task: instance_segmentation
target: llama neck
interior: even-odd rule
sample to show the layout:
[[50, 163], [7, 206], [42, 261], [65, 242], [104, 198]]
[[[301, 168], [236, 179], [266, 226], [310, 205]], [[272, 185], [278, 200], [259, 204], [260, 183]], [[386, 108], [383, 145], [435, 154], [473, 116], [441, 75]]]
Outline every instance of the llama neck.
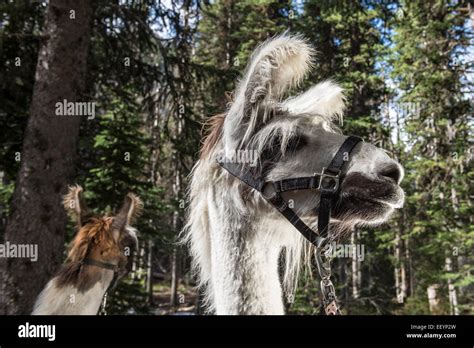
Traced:
[[281, 247], [273, 243], [266, 233], [243, 228], [239, 230], [231, 229], [226, 231], [221, 231], [212, 235], [212, 287], [214, 291], [214, 303], [217, 314], [284, 314], [284, 309], [282, 297], [282, 291], [278, 271], [278, 261]]
[[112, 281], [113, 277], [113, 273], [111, 270], [99, 269], [94, 270], [95, 275], [94, 280], [84, 291], [72, 284], [58, 285], [58, 277], [53, 278], [46, 286], [39, 296], [35, 304], [34, 309], [32, 314], [37, 315], [96, 315], [100, 307], [104, 295]]

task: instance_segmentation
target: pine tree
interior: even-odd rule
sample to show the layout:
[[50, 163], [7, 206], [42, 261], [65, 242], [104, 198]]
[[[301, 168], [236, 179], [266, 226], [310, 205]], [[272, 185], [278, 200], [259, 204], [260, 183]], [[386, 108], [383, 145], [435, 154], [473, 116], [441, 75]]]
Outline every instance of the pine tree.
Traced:
[[[82, 168], [81, 172], [83, 176], [79, 178], [79, 182], [83, 182], [86, 196], [89, 205], [101, 212], [112, 212], [119, 207], [125, 195], [129, 192], [137, 194], [142, 200], [144, 204], [143, 212], [134, 226], [139, 231], [139, 249], [134, 255], [134, 262], [145, 269], [146, 255], [139, 254], [149, 239], [161, 243], [164, 236], [156, 231], [167, 212], [161, 201], [163, 197], [162, 190], [154, 185], [148, 175], [148, 159], [150, 158], [149, 135], [145, 133], [144, 123], [136, 103], [123, 104], [117, 100], [109, 106], [109, 110], [104, 114], [98, 116], [100, 132], [94, 137], [92, 146], [87, 146], [88, 152], [93, 153], [92, 162], [88, 162], [88, 168]], [[149, 307], [143, 281], [145, 274], [137, 274], [122, 281], [115, 292], [109, 298], [108, 312], [113, 314], [138, 313], [148, 313]]]
[[203, 6], [202, 17], [198, 29], [198, 39], [196, 43], [196, 53], [193, 58], [196, 63], [201, 65], [207, 73], [209, 78], [203, 81], [201, 95], [203, 97], [201, 113], [203, 118], [225, 111], [228, 103], [233, 99], [231, 95], [226, 96], [224, 92], [232, 92], [235, 87], [235, 82], [243, 71], [251, 53], [260, 43], [273, 36], [281, 34], [290, 28], [294, 11], [290, 2], [273, 2], [269, 1], [253, 2], [230, 0], [223, 0]]
[[401, 91], [400, 102], [410, 107], [401, 114], [407, 145], [406, 152], [403, 156], [407, 174], [405, 185], [407, 195], [406, 214], [406, 238], [410, 238], [414, 267], [417, 271], [414, 277], [414, 291], [412, 303], [423, 303], [427, 309], [427, 288], [435, 284], [443, 284], [442, 291], [450, 300], [450, 309], [446, 306], [445, 313], [458, 314], [461, 308], [458, 303], [469, 301], [467, 297], [460, 299], [457, 285], [467, 286], [473, 282], [466, 258], [473, 243], [472, 210], [469, 201], [467, 181], [473, 175], [468, 166], [469, 159], [468, 138], [469, 127], [468, 120], [470, 105], [463, 92], [468, 86], [462, 82], [468, 66], [460, 58], [468, 44], [468, 34], [465, 26], [466, 16], [459, 10], [467, 5], [462, 2], [403, 2], [399, 6], [395, 28], [394, 67], [393, 76]]

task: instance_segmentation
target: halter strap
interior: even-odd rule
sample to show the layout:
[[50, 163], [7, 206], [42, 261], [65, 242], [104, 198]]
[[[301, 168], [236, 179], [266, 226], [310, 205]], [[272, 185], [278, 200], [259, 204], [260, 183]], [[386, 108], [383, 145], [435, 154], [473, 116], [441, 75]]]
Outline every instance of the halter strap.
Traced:
[[[329, 226], [332, 204], [340, 189], [340, 176], [347, 157], [362, 139], [351, 135], [345, 139], [328, 166], [323, 168], [322, 173], [315, 173], [313, 176], [287, 179], [276, 181], [265, 181], [260, 177], [256, 177], [248, 167], [231, 162], [218, 161], [219, 165], [226, 169], [229, 173], [260, 193], [271, 204], [311, 243], [316, 247], [316, 261], [321, 279], [321, 290], [323, 294], [323, 301], [326, 314], [340, 314], [333, 286], [330, 277], [330, 261], [323, 263], [322, 258], [323, 249], [330, 238], [329, 233]], [[318, 190], [321, 196], [319, 204], [316, 210], [318, 214], [318, 232], [311, 229], [295, 212], [282, 197], [281, 192], [307, 189]], [[270, 193], [266, 190], [270, 185]], [[328, 237], [323, 236], [326, 232]]]
[[327, 172], [337, 175], [337, 187], [334, 193], [325, 189], [321, 190], [321, 195], [319, 207], [318, 222], [318, 230], [320, 234], [322, 234], [327, 231], [328, 233], [331, 211], [331, 205], [334, 194], [335, 195], [339, 185], [339, 176], [348, 156], [358, 143], [362, 141], [361, 137], [349, 136], [341, 146], [329, 165], [326, 169]]
[[104, 269], [113, 270], [111, 271], [117, 272], [118, 270], [118, 266], [114, 264], [102, 261], [89, 258], [84, 258], [81, 263], [87, 265], [99, 267]]
[[[224, 162], [218, 161], [219, 165], [226, 169], [229, 173], [257, 191], [285, 217], [307, 240], [317, 247], [321, 247], [323, 242], [322, 234], [327, 231], [330, 218], [332, 200], [339, 189], [339, 182], [341, 170], [346, 162], [345, 159], [348, 155], [362, 139], [356, 136], [348, 136], [338, 150], [328, 167], [324, 167], [321, 173], [317, 173], [312, 176], [287, 179], [276, 181], [263, 181], [262, 178], [255, 177], [249, 168], [233, 162]], [[305, 190], [307, 189], [318, 190], [321, 194], [320, 202], [317, 209], [318, 213], [318, 233], [313, 230], [306, 224], [299, 217], [283, 198], [281, 192], [300, 190]], [[265, 194], [265, 188], [269, 185], [273, 188], [271, 194]]]

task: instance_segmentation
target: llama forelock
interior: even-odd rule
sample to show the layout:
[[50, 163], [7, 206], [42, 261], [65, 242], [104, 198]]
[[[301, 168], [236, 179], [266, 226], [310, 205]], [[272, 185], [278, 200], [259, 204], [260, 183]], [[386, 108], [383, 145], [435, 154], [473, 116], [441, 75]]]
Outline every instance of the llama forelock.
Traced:
[[100, 277], [100, 270], [95, 268], [84, 269], [81, 262], [86, 258], [93, 248], [99, 248], [105, 254], [110, 254], [119, 255], [120, 252], [110, 230], [112, 219], [111, 217], [104, 217], [100, 218], [93, 218], [81, 228], [71, 243], [69, 249], [68, 257], [64, 265], [62, 265], [56, 275], [57, 279], [56, 283], [60, 288], [68, 285], [77, 287], [82, 291], [86, 291], [94, 285]]

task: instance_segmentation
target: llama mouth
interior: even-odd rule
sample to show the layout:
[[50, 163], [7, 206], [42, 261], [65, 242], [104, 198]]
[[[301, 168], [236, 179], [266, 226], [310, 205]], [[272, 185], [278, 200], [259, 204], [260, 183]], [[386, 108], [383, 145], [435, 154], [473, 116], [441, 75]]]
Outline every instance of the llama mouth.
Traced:
[[402, 194], [400, 198], [400, 194], [397, 194], [397, 197], [389, 197], [385, 199], [381, 198], [356, 197], [356, 199], [360, 200], [377, 205], [386, 206], [392, 209], [398, 209], [403, 207], [404, 201], [404, 196], [403, 191], [399, 190]]
[[355, 209], [357, 209], [357, 205], [377, 207], [379, 206], [391, 209], [397, 209], [402, 207], [404, 203], [404, 193], [401, 187], [393, 180], [378, 177], [374, 178], [360, 173], [355, 173], [347, 175], [341, 186], [341, 201], [351, 202]]
[[333, 211], [333, 218], [344, 220], [350, 220], [355, 219], [367, 222], [379, 221], [378, 222], [384, 221], [397, 209], [403, 207], [404, 197], [403, 191], [398, 186], [393, 188], [391, 194], [379, 196], [369, 197], [366, 195], [357, 194], [357, 192], [343, 191], [340, 199], [337, 203]]

